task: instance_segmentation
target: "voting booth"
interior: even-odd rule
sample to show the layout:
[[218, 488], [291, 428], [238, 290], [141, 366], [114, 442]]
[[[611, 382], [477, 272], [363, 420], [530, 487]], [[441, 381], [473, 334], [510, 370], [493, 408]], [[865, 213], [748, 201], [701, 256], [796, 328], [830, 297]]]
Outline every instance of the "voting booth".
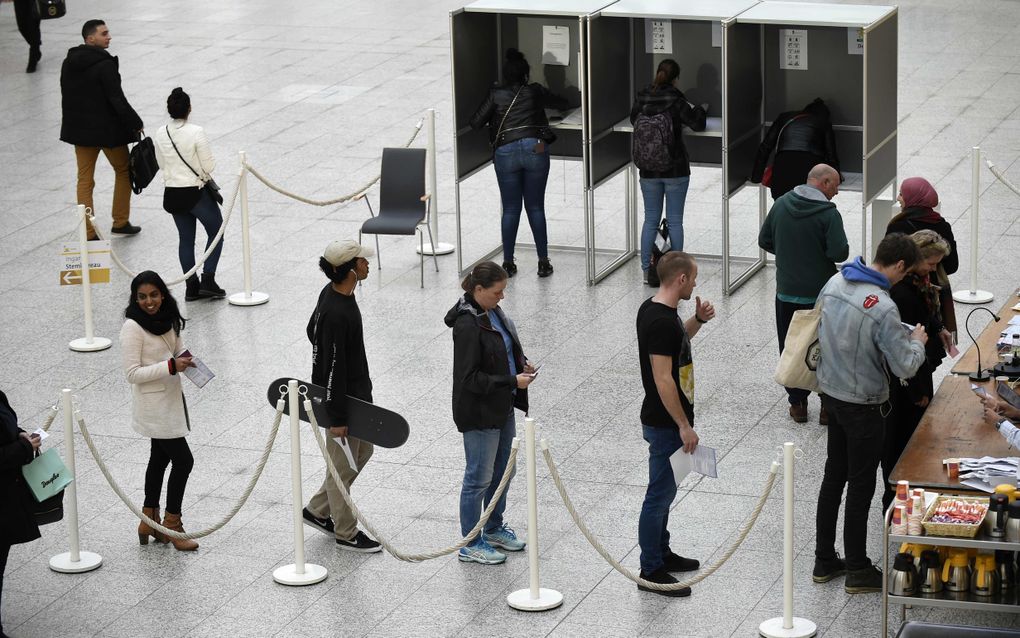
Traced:
[[[829, 107], [844, 181], [839, 190], [861, 192], [862, 204], [861, 253], [868, 254], [867, 212], [873, 201], [890, 186], [895, 189], [897, 158], [897, 81], [898, 19], [896, 7], [889, 6], [763, 2], [751, 7], [724, 25], [724, 57], [729, 81], [725, 81], [724, 94], [730, 130], [724, 133], [724, 203], [746, 185], [760, 140], [774, 119], [782, 112], [800, 110], [818, 96]], [[743, 139], [738, 131], [751, 123], [761, 132], [753, 139]], [[760, 199], [763, 219], [767, 204], [763, 186]], [[762, 97], [760, 111], [754, 106], [759, 91]]]
[[[474, 259], [465, 260], [462, 228], [461, 183], [493, 162], [487, 129], [471, 130], [469, 119], [494, 83], [502, 78], [502, 63], [506, 49], [514, 46], [525, 55], [531, 67], [530, 81], [542, 84], [552, 92], [568, 99], [576, 107], [549, 121], [558, 138], [550, 147], [553, 159], [581, 161], [585, 177], [589, 174], [587, 110], [587, 16], [608, 4], [611, 0], [480, 0], [450, 14], [455, 140], [455, 209], [457, 221], [458, 267], [463, 274], [475, 264], [500, 254], [500, 246]], [[583, 193], [584, 247], [549, 243], [551, 249], [585, 251], [588, 284], [595, 283], [595, 263], [594, 228], [590, 180], [586, 177], [579, 186]], [[628, 246], [616, 257], [623, 260], [633, 254], [633, 238], [628, 238]]]
[[[722, 23], [758, 4], [756, 0], [620, 0], [589, 17], [590, 65], [589, 99], [591, 142], [591, 170], [593, 187], [625, 166], [636, 172], [631, 163], [630, 139], [633, 128], [628, 116], [637, 91], [651, 83], [659, 63], [666, 58], [676, 59], [681, 69], [676, 84], [692, 104], [707, 106], [706, 131], [697, 132], [684, 128], [683, 137], [692, 165], [723, 169], [729, 118], [726, 109], [724, 88], [727, 84]], [[748, 89], [743, 111], [755, 115], [738, 121], [733, 133], [749, 138], [757, 148], [759, 129], [760, 93]], [[728, 215], [724, 204], [722, 217], [723, 255], [728, 253]], [[761, 255], [749, 263], [759, 268], [765, 263]], [[748, 82], [750, 73], [739, 74], [735, 81]], [[755, 68], [754, 86], [760, 86]], [[726, 184], [724, 179], [723, 202], [726, 198]], [[721, 257], [716, 254], [698, 256]]]

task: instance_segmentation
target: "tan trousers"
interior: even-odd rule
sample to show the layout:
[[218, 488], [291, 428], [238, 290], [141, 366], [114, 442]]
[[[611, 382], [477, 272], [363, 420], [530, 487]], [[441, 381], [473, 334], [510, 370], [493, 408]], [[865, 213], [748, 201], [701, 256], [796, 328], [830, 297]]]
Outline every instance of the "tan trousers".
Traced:
[[[129, 148], [125, 146], [110, 148], [75, 146], [77, 165], [77, 202], [84, 205], [95, 213], [93, 202], [93, 192], [95, 185], [94, 176], [97, 160], [101, 150], [115, 171], [115, 179], [112, 209], [113, 227], [118, 228], [129, 223], [131, 190], [129, 170]], [[91, 240], [96, 237], [93, 227], [89, 222], [87, 226], [88, 236]]]
[[[335, 536], [342, 540], [352, 540], [357, 532], [357, 519], [346, 503], [327, 468], [327, 474], [321, 487], [310, 500], [307, 507], [310, 513], [319, 518], [325, 518], [328, 514], [333, 519]], [[327, 429], [325, 433], [327, 437], [327, 452], [349, 493], [354, 481], [358, 475], [349, 465], [345, 454], [339, 444], [330, 437]], [[347, 441], [358, 468], [363, 469], [373, 454], [374, 444], [348, 436]]]

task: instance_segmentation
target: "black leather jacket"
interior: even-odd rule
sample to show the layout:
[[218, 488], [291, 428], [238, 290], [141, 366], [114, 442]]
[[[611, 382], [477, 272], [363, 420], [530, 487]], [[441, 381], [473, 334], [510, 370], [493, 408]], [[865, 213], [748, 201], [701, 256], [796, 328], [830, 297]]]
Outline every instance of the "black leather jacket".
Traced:
[[[488, 125], [490, 141], [496, 147], [522, 138], [531, 137], [539, 138], [551, 143], [556, 137], [551, 131], [544, 108], [565, 109], [569, 107], [567, 100], [550, 92], [537, 82], [526, 85], [505, 86], [497, 84], [490, 89], [487, 96], [470, 119], [471, 127], [477, 129]], [[498, 130], [500, 134], [498, 140], [495, 138]]]
[[778, 153], [786, 151], [796, 151], [810, 153], [838, 171], [840, 170], [833, 129], [829, 121], [814, 114], [796, 111], [781, 113], [771, 125], [760, 146], [751, 175], [751, 182], [759, 183], [773, 149]]

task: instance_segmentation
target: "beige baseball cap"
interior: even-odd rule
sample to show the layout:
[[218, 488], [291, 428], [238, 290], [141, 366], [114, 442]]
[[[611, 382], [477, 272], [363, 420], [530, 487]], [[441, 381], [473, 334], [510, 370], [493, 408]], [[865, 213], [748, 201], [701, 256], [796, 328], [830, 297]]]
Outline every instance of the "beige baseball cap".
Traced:
[[346, 263], [358, 257], [366, 258], [371, 257], [374, 253], [371, 248], [363, 246], [356, 241], [351, 239], [333, 241], [325, 249], [323, 256], [330, 264], [336, 267]]

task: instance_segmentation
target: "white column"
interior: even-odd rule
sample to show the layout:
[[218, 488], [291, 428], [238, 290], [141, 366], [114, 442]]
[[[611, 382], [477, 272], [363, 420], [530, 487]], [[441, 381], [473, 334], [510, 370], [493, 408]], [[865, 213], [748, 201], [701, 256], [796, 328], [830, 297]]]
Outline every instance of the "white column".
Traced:
[[241, 207], [242, 219], [241, 223], [244, 291], [233, 294], [228, 297], [228, 302], [233, 305], [244, 306], [251, 306], [265, 304], [269, 299], [268, 294], [252, 290], [251, 250], [250, 241], [250, 226], [248, 200], [246, 183], [245, 152], [240, 150], [239, 155], [240, 166], [238, 176], [239, 183], [238, 192]]
[[70, 551], [52, 557], [48, 563], [53, 571], [64, 573], [82, 573], [97, 569], [102, 563], [102, 558], [99, 554], [80, 551], [76, 486], [76, 467], [75, 463], [72, 394], [70, 389], [63, 389], [62, 394], [62, 409], [64, 417], [65, 464], [73, 479], [65, 490], [64, 504], [69, 537]]

